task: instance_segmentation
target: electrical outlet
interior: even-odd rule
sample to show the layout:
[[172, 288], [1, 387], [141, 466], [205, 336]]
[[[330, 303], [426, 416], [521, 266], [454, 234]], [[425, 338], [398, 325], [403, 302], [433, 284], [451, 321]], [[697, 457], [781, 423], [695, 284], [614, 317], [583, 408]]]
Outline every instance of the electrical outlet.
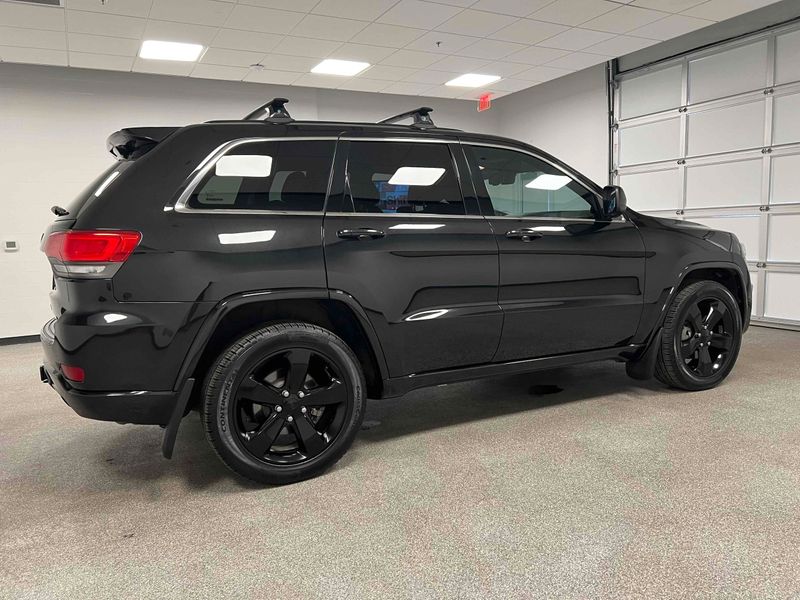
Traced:
[[7, 252], [15, 252], [19, 250], [19, 246], [17, 242], [14, 240], [7, 240], [5, 241], [4, 242], [4, 250]]

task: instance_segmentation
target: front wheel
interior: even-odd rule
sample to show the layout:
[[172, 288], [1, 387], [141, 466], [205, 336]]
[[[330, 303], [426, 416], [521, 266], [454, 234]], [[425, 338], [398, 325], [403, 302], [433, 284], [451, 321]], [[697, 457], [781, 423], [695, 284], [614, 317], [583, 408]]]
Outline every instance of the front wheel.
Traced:
[[313, 477], [331, 466], [344, 455], [360, 428], [366, 403], [364, 378], [359, 363], [350, 348], [333, 333], [317, 326], [303, 323], [278, 323], [248, 334], [233, 344], [218, 360], [207, 377], [204, 390], [203, 419], [208, 439], [224, 463], [238, 474], [261, 483], [285, 484]]
[[669, 386], [691, 391], [709, 389], [719, 384], [732, 370], [740, 349], [742, 333], [742, 319], [737, 302], [727, 288], [714, 281], [698, 281], [679, 291], [669, 307], [663, 327], [655, 374], [658, 379]]

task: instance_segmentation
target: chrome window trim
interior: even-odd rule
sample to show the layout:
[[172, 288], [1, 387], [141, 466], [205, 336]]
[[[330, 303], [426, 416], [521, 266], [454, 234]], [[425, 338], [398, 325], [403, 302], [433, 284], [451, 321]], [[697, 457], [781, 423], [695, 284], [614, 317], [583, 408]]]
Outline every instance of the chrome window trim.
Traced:
[[188, 206], [189, 199], [198, 185], [220, 158], [232, 149], [241, 145], [251, 143], [309, 141], [337, 141], [339, 136], [314, 136], [292, 137], [282, 136], [278, 137], [240, 138], [222, 144], [205, 157], [189, 176], [189, 181], [173, 206], [165, 206], [165, 211], [173, 210], [179, 213], [214, 214], [261, 214], [286, 215], [290, 214], [307, 215], [321, 215], [324, 211], [278, 211], [266, 209], [251, 209], [247, 210], [229, 209], [195, 209]]
[[419, 218], [431, 220], [440, 219], [485, 219], [484, 215], [471, 215], [465, 214], [461, 215], [426, 213], [381, 213], [359, 212], [327, 212], [324, 216], [339, 217], [361, 217], [365, 218], [372, 217], [377, 217], [381, 218], [392, 217], [402, 219], [413, 218], [411, 219]]
[[339, 139], [343, 141], [355, 141], [378, 142], [414, 143], [420, 142], [425, 143], [457, 144], [461, 141], [455, 136], [450, 139], [426, 137], [427, 138], [405, 137], [362, 137], [347, 135], [343, 135]]

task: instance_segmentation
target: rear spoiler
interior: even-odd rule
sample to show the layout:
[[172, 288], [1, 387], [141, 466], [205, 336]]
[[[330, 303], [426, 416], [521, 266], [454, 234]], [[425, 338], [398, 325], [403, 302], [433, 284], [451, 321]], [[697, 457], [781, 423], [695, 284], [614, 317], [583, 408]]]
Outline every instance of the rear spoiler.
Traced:
[[142, 128], [125, 128], [111, 134], [107, 139], [107, 149], [119, 160], [131, 160], [139, 158], [151, 150], [159, 143], [180, 127], [144, 127]]

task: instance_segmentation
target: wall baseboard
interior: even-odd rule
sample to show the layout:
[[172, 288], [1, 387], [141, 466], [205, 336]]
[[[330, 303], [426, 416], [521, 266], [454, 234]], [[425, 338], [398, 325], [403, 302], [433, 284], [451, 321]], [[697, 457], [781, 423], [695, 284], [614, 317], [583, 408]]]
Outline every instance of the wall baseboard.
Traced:
[[12, 337], [0, 338], [0, 346], [37, 342], [41, 339], [39, 335], [27, 335], [25, 336], [16, 336]]

